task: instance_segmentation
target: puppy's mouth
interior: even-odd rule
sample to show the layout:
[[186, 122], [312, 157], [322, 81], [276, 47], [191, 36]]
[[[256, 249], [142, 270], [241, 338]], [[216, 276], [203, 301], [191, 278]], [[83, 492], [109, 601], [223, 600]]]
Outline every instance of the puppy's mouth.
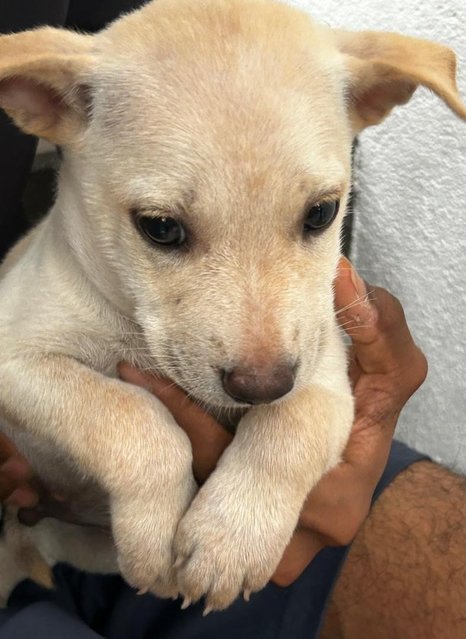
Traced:
[[[182, 389], [197, 404], [216, 416], [237, 411], [243, 414], [253, 406], [266, 405], [278, 402], [292, 392], [295, 386], [296, 374], [300, 363], [281, 363], [277, 366], [272, 365], [263, 369], [233, 367], [227, 368], [208, 366], [208, 374], [204, 376], [200, 373], [194, 377], [192, 373], [188, 375], [186, 371], [186, 365], [182, 366], [172, 356], [169, 369], [162, 372], [158, 366], [158, 371], [168, 377]], [[228, 420], [225, 416], [221, 421]]]
[[214, 398], [213, 393], [201, 392], [205, 389], [199, 389], [198, 384], [193, 384], [191, 379], [185, 380], [184, 372], [179, 364], [172, 360], [170, 367], [170, 371], [163, 370], [162, 367], [156, 366], [154, 372], [160, 375], [167, 376], [178, 386], [184, 391], [191, 401], [202, 408], [205, 412], [209, 414], [227, 430], [233, 435], [236, 431], [237, 425], [245, 413], [251, 408], [251, 404], [243, 403], [233, 400], [225, 393], [218, 389], [218, 397], [216, 392]]
[[159, 375], [169, 378], [177, 385], [197, 404], [204, 408], [210, 413], [217, 415], [238, 411], [243, 413], [252, 407], [280, 402], [293, 392], [301, 383], [302, 371], [301, 361], [299, 357], [288, 355], [271, 358], [238, 360], [234, 363], [226, 358], [222, 357], [226, 364], [211, 363], [205, 353], [186, 352], [181, 341], [165, 341], [152, 346], [149, 334], [147, 343], [152, 354], [151, 366]]

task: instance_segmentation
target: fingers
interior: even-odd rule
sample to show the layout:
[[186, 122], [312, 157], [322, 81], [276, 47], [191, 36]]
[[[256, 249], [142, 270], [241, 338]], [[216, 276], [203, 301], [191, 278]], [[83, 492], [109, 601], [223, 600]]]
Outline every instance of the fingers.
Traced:
[[6, 503], [14, 506], [20, 508], [34, 508], [38, 504], [39, 500], [39, 496], [37, 492], [32, 488], [28, 485], [22, 485], [16, 488], [15, 488], [6, 501]]
[[299, 526], [290, 544], [274, 579], [281, 585], [290, 583], [299, 576], [321, 547], [325, 545], [347, 545], [354, 538], [369, 512], [372, 496], [387, 461], [395, 425], [402, 406], [422, 382], [426, 374], [425, 358], [412, 339], [401, 305], [392, 295], [383, 289], [366, 285], [346, 258], [341, 258], [335, 285], [335, 305], [339, 323], [352, 339], [352, 367], [356, 408], [356, 417], [348, 443], [343, 455], [343, 462], [324, 476], [308, 497], [302, 510]]
[[18, 518], [20, 522], [32, 527], [45, 517], [52, 517], [73, 523], [77, 523], [68, 514], [67, 505], [56, 500], [46, 492], [35, 477], [33, 470], [24, 457], [20, 455], [11, 441], [5, 435], [0, 434], [0, 475], [0, 502], [18, 508]]
[[[0, 504], [5, 503], [19, 507], [34, 507], [39, 500], [39, 496], [32, 484], [27, 482], [31, 474], [29, 469], [21, 469], [20, 473], [18, 464], [18, 471], [13, 464], [8, 461], [0, 468]], [[10, 466], [14, 470], [10, 475]]]
[[373, 493], [378, 480], [374, 481], [373, 477], [367, 477], [366, 473], [356, 466], [343, 462], [325, 475], [307, 497], [300, 518], [300, 525], [304, 528], [319, 533], [322, 539], [325, 539], [327, 545], [348, 545], [356, 534], [368, 514]]
[[419, 387], [426, 375], [426, 360], [411, 336], [401, 304], [394, 296], [382, 288], [366, 285], [346, 258], [341, 258], [337, 277], [335, 283], [335, 301], [337, 316], [340, 324], [351, 338], [355, 357], [364, 373], [386, 373], [397, 370], [404, 365], [413, 370]]
[[0, 465], [0, 473], [12, 480], [19, 483], [29, 481], [33, 476], [33, 472], [27, 461], [16, 452], [16, 455], [10, 457]]
[[366, 476], [359, 468], [347, 463], [342, 463], [323, 477], [307, 498], [302, 510], [298, 527], [295, 532], [272, 579], [277, 585], [286, 586], [294, 582], [301, 574], [321, 549], [327, 546], [338, 546], [347, 545], [352, 542], [369, 513], [373, 491], [378, 480]]
[[372, 484], [377, 481], [383, 471], [389, 452], [394, 430], [400, 411], [408, 399], [425, 379], [427, 368], [425, 357], [415, 343], [410, 333], [402, 307], [398, 300], [384, 289], [366, 285], [347, 259], [342, 258], [335, 287], [335, 299], [340, 321], [352, 338], [352, 359], [350, 370], [353, 379], [356, 404], [356, 415], [351, 435], [344, 454], [345, 462], [365, 479], [366, 484], [373, 488]]
[[298, 527], [279, 564], [272, 578], [272, 582], [280, 586], [285, 587], [294, 582], [301, 574], [318, 553], [325, 545], [325, 543], [319, 534], [311, 530], [302, 527]]
[[299, 524], [272, 579], [277, 585], [288, 586], [297, 579], [322, 548], [329, 546], [343, 546], [351, 543], [368, 515], [375, 483], [367, 480], [365, 476], [349, 464], [343, 463], [326, 475], [308, 496], [301, 513]]
[[170, 411], [179, 425], [187, 434], [191, 442], [193, 450], [193, 469], [196, 479], [201, 483], [205, 481], [209, 475], [215, 468], [219, 458], [232, 439], [231, 435], [210, 415], [205, 412], [197, 405], [177, 386], [169, 380], [142, 372], [123, 361], [119, 366], [120, 377], [125, 381], [142, 387], [158, 397]]
[[5, 503], [19, 507], [32, 507], [37, 504], [39, 497], [36, 491], [26, 483], [20, 482], [16, 479], [12, 479], [7, 473], [0, 469], [0, 504]]
[[425, 358], [414, 342], [409, 330], [403, 310], [398, 300], [383, 289], [366, 285], [346, 258], [341, 259], [335, 287], [335, 302], [340, 323], [352, 338], [353, 370], [357, 369], [354, 390], [356, 414], [350, 437], [343, 455], [344, 462], [325, 476], [308, 498], [303, 514], [305, 524], [338, 541], [352, 536], [367, 512], [373, 492], [386, 464], [397, 419], [405, 402], [424, 380], [427, 371]]
[[34, 505], [37, 501], [38, 497], [36, 491], [28, 484], [32, 478], [33, 474], [32, 470], [24, 458], [20, 455], [11, 441], [4, 435], [0, 433], [0, 503], [6, 502], [20, 507], [23, 505]]
[[359, 276], [349, 260], [342, 256], [339, 261], [337, 276], [334, 283], [335, 295], [335, 308], [338, 321], [341, 327], [358, 343], [367, 343], [373, 340], [377, 319], [377, 312], [375, 308], [370, 302], [370, 296], [367, 286]]

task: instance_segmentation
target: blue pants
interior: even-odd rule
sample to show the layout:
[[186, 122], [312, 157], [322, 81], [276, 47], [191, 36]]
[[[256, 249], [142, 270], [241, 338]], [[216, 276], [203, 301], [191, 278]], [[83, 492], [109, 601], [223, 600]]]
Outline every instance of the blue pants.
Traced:
[[[201, 603], [181, 611], [180, 601], [160, 600], [150, 595], [139, 596], [118, 576], [99, 576], [82, 573], [65, 565], [55, 567], [56, 591], [48, 591], [27, 580], [19, 584], [11, 595], [7, 609], [0, 611], [0, 639], [89, 639], [103, 637], [115, 639], [313, 639], [317, 635], [329, 597], [347, 555], [348, 547], [323, 549], [295, 583], [285, 588], [270, 584], [259, 593], [253, 594], [249, 603], [239, 599], [226, 611], [212, 613], [204, 618]], [[374, 500], [402, 470], [425, 457], [398, 442], [394, 442], [387, 466], [376, 490]]]

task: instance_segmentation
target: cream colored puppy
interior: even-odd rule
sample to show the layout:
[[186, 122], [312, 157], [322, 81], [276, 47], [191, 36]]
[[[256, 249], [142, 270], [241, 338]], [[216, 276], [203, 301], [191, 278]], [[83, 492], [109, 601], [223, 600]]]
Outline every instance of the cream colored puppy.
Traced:
[[[334, 316], [332, 286], [339, 253], [339, 234], [350, 187], [350, 151], [353, 136], [367, 126], [379, 123], [394, 106], [407, 102], [419, 84], [434, 90], [462, 119], [466, 114], [455, 87], [455, 55], [444, 46], [393, 34], [344, 32], [317, 25], [303, 12], [266, 0], [157, 0], [93, 37], [50, 28], [0, 37], [0, 104], [21, 128], [64, 147], [56, 204], [47, 217], [13, 250], [2, 269], [0, 288], [0, 408], [5, 432], [15, 440], [49, 488], [66, 494], [82, 516], [110, 518], [119, 569], [131, 585], [164, 596], [181, 594], [189, 601], [205, 596], [208, 608], [224, 609], [240, 594], [261, 589], [272, 575], [295, 528], [304, 498], [324, 473], [338, 462], [353, 420], [353, 401], [346, 373], [345, 353]], [[195, 399], [218, 414], [238, 415], [237, 434], [207, 483], [198, 491], [192, 475], [190, 442], [163, 405], [146, 392], [116, 379], [116, 364], [122, 358], [171, 378]], [[0, 553], [0, 590], [4, 596], [27, 571], [40, 574], [41, 556], [50, 564], [61, 558], [88, 569], [117, 570], [113, 547], [104, 533], [46, 520], [32, 530], [21, 529], [10, 514]]]

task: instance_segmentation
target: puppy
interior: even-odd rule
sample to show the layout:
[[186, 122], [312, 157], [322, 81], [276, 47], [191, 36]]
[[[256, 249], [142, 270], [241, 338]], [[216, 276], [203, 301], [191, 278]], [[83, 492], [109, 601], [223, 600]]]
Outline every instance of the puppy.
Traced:
[[[113, 540], [99, 528], [85, 529], [46, 519], [31, 530], [19, 527], [13, 511], [8, 515], [0, 553], [0, 592], [5, 598], [17, 581], [30, 572], [47, 582], [42, 566], [62, 559], [87, 570], [118, 571], [138, 590], [195, 601], [204, 595], [208, 609], [224, 609], [240, 594], [260, 590], [270, 579], [294, 530], [305, 497], [322, 475], [340, 460], [353, 419], [353, 400], [346, 370], [345, 352], [334, 316], [332, 286], [339, 254], [340, 231], [350, 188], [350, 151], [353, 137], [366, 127], [380, 123], [395, 106], [406, 103], [420, 84], [432, 90], [463, 120], [466, 112], [455, 87], [455, 55], [445, 46], [390, 33], [336, 31], [314, 23], [308, 15], [277, 2], [261, 0], [158, 0], [124, 17], [94, 37], [46, 27], [0, 38], [0, 104], [22, 130], [42, 137], [64, 148], [56, 202], [49, 214], [11, 253], [2, 267], [0, 287], [0, 409], [3, 431], [15, 441], [49, 489], [66, 495], [78, 513], [104, 525], [110, 522]], [[146, 391], [117, 380], [115, 367], [122, 358], [168, 377], [213, 412], [239, 415], [236, 435], [209, 480], [198, 490], [192, 475], [190, 442], [164, 406]]]

